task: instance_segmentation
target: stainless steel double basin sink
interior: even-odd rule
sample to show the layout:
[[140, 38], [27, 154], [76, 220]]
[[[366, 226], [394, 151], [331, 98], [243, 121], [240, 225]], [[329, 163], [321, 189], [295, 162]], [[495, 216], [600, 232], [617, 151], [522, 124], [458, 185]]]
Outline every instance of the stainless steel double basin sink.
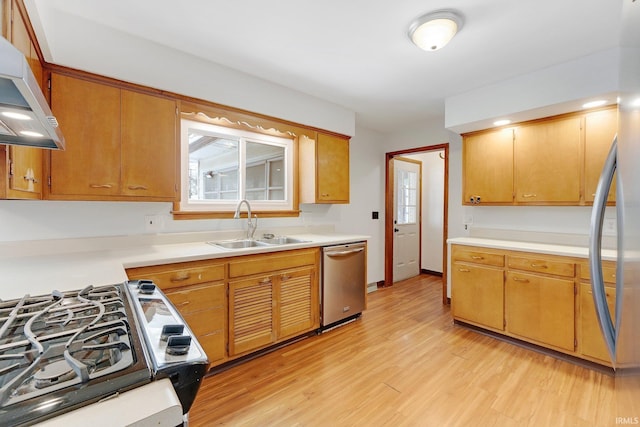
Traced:
[[310, 241], [284, 236], [278, 236], [274, 237], [268, 237], [257, 239], [243, 239], [207, 242], [208, 244], [226, 249], [241, 249], [255, 247], [262, 247], [292, 244], [309, 242]]

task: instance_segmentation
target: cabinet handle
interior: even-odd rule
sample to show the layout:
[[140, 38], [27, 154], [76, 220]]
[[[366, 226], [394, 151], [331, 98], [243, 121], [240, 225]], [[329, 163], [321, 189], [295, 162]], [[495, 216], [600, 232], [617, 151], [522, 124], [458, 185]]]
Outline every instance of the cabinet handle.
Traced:
[[470, 270], [465, 268], [459, 268], [458, 271], [461, 272], [470, 272]]
[[89, 184], [90, 188], [100, 189], [101, 188], [107, 189], [112, 188], [112, 185], [110, 184]]
[[321, 196], [324, 197], [329, 197], [329, 194], [327, 193], [321, 193]]
[[128, 188], [130, 190], [148, 190], [148, 187], [143, 185], [129, 185]]
[[472, 259], [477, 260], [482, 260], [485, 258], [481, 256], [471, 256]]
[[549, 267], [545, 264], [540, 264], [532, 263], [529, 265], [533, 268], [539, 268], [546, 269]]
[[260, 284], [271, 284], [272, 281], [270, 277], [269, 277], [262, 279], [260, 282]]
[[38, 181], [35, 177], [31, 177], [25, 176], [23, 177], [25, 181], [31, 181], [35, 184], [39, 182]]
[[528, 194], [523, 194], [522, 197], [525, 198], [534, 198], [538, 196], [536, 194], [526, 193]]
[[289, 275], [282, 275], [281, 278], [282, 281], [285, 281], [291, 279], [291, 276]]
[[513, 280], [517, 282], [528, 283], [530, 282], [528, 281], [530, 280], [517, 277], [514, 277]]
[[179, 282], [184, 281], [190, 279], [191, 276], [190, 273], [185, 274], [172, 277], [170, 279], [171, 282]]
[[179, 304], [177, 305], [181, 307], [184, 306], [189, 305], [190, 303], [190, 301], [186, 300], [188, 301], [184, 301]]

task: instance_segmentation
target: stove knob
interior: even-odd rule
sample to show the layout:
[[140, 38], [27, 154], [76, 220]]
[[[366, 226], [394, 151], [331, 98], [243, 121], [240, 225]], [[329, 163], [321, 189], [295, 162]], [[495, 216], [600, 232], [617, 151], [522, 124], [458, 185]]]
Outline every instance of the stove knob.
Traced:
[[191, 337], [187, 335], [173, 335], [168, 338], [167, 343], [166, 353], [172, 355], [184, 355], [188, 353], [190, 347], [191, 341]]
[[143, 294], [153, 294], [155, 290], [156, 286], [152, 281], [141, 280], [139, 283], [138, 288], [140, 293]]
[[182, 335], [182, 334], [184, 330], [184, 325], [176, 324], [168, 324], [163, 326], [160, 339], [162, 340], [160, 341], [167, 341], [170, 336], [177, 335]]

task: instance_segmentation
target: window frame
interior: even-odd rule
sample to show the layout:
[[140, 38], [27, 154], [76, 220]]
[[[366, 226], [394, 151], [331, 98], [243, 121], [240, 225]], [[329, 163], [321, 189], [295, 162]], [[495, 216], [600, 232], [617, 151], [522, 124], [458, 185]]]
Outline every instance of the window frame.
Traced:
[[297, 170], [296, 137], [289, 138], [213, 124], [190, 119], [182, 117], [180, 121], [180, 195], [181, 195], [177, 210], [181, 214], [197, 214], [234, 212], [240, 199], [223, 199], [189, 200], [189, 161], [188, 138], [189, 131], [193, 129], [214, 136], [224, 136], [236, 138], [242, 141], [239, 148], [240, 154], [239, 170], [242, 171], [239, 181], [239, 194], [241, 198], [245, 190], [246, 164], [246, 142], [253, 142], [284, 147], [284, 156], [283, 160], [285, 167], [284, 192], [285, 200], [250, 200], [253, 212], [260, 213], [271, 213], [266, 216], [290, 216], [292, 212], [297, 213], [296, 181], [295, 177]]

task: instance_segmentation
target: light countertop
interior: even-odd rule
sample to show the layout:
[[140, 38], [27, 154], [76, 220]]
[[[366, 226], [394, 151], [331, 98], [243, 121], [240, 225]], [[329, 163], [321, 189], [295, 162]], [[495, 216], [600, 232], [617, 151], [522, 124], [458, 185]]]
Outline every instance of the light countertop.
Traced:
[[[538, 253], [552, 255], [566, 256], [580, 258], [588, 258], [589, 253], [588, 247], [543, 243], [503, 240], [484, 238], [464, 237], [448, 239], [447, 243], [452, 244], [509, 250]], [[602, 260], [616, 261], [617, 255], [616, 250], [606, 249], [602, 249]]]
[[131, 243], [136, 237], [81, 239], [62, 240], [56, 244], [48, 242], [19, 243], [14, 251], [6, 248], [11, 246], [4, 243], [0, 251], [3, 255], [0, 259], [0, 298], [4, 300], [19, 298], [26, 294], [37, 295], [50, 293], [53, 289], [63, 291], [80, 289], [90, 285], [101, 285], [121, 282], [127, 279], [125, 268], [194, 261], [306, 248], [327, 246], [367, 240], [369, 236], [321, 232], [317, 234], [309, 233], [288, 234], [286, 235], [309, 242], [281, 245], [265, 246], [230, 250], [210, 245], [206, 241], [227, 239], [229, 237], [191, 234], [188, 238], [169, 236], [165, 238], [138, 238], [138, 244]]

